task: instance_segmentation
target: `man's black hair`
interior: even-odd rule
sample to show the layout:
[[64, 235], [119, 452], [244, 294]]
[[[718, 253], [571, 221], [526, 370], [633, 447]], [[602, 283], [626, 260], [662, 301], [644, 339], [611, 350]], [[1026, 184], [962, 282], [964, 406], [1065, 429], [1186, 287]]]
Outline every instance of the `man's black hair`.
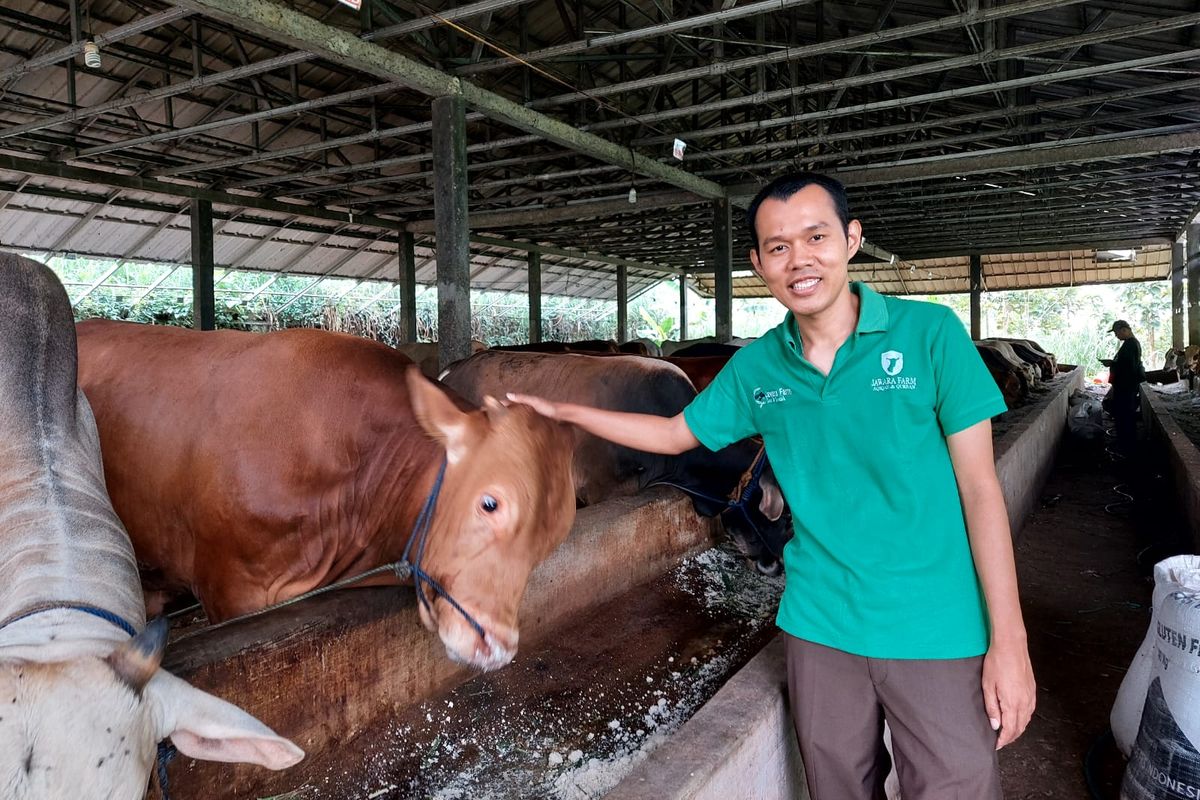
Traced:
[[759, 207], [767, 199], [786, 201], [794, 195], [808, 186], [815, 184], [825, 189], [831, 196], [845, 235], [848, 235], [848, 225], [850, 218], [845, 188], [838, 180], [822, 174], [810, 172], [799, 172], [783, 175], [773, 180], [759, 191], [750, 204], [746, 212], [746, 221], [754, 249], [757, 250], [759, 242], [756, 227], [756, 218]]

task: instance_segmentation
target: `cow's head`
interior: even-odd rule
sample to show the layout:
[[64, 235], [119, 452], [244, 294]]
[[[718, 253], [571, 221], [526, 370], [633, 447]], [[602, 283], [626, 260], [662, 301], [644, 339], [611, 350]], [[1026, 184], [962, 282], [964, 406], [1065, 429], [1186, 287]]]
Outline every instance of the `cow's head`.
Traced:
[[504, 667], [516, 653], [518, 642], [518, 610], [530, 572], [564, 540], [575, 518], [575, 502], [571, 465], [573, 449], [567, 428], [523, 405], [505, 406], [489, 397], [480, 411], [462, 412], [441, 390], [410, 368], [408, 382], [414, 412], [423, 429], [446, 448], [447, 470], [421, 566], [485, 629], [483, 638], [445, 598], [429, 595], [432, 611], [421, 608], [421, 619], [427, 628], [438, 633], [452, 659], [486, 670]]
[[784, 547], [793, 535], [792, 518], [772, 468], [767, 462], [760, 477], [758, 485], [749, 497], [744, 509], [726, 509], [721, 516], [722, 524], [745, 557], [753, 563], [756, 570], [767, 576], [778, 576], [783, 570], [782, 556]]
[[252, 763], [279, 770], [301, 761], [305, 753], [238, 708], [197, 689], [158, 667], [166, 637], [166, 622], [152, 626], [133, 639], [105, 655], [76, 655], [46, 662], [17, 658], [0, 658], [0, 797], [37, 798], [110, 798], [132, 800], [143, 798], [159, 741], [169, 737], [180, 752], [199, 759]]
[[708, 517], [719, 516], [726, 532], [755, 569], [768, 576], [778, 575], [782, 570], [782, 550], [793, 535], [792, 518], [769, 460], [765, 464], [745, 503], [732, 507], [722, 495], [729, 494], [740, 499], [760, 446], [755, 440], [745, 439], [715, 453], [702, 448], [691, 451], [676, 461], [675, 467], [678, 484], [688, 490], [697, 514]]

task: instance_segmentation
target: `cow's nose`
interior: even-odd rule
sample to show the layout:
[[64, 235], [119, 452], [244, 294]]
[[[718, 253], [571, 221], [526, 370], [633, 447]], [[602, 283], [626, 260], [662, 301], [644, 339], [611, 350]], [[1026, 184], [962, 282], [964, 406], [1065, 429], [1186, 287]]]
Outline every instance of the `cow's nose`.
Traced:
[[762, 575], [770, 577], [776, 577], [782, 573], [782, 565], [780, 561], [772, 556], [759, 557], [755, 562], [755, 568]]
[[508, 664], [516, 654], [519, 636], [518, 631], [515, 627], [492, 622], [486, 615], [476, 613], [471, 616], [483, 629], [484, 637], [458, 613], [453, 612], [449, 615], [439, 614], [439, 635], [451, 659], [485, 671], [498, 669]]
[[517, 651], [518, 634], [516, 630], [509, 629], [495, 635], [491, 632], [485, 632], [485, 639], [479, 640], [477, 636], [476, 659], [476, 666], [484, 670], [493, 670], [507, 665], [514, 657]]

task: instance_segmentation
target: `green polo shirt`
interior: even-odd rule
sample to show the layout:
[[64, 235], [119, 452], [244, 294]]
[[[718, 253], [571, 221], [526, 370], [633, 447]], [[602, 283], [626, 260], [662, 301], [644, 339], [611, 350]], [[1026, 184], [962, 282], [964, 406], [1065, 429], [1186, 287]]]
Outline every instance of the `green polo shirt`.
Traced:
[[804, 358], [802, 342], [792, 313], [766, 335], [739, 350], [716, 378], [683, 412], [690, 429], [712, 451], [754, 434], [760, 434], [794, 518], [795, 535], [783, 552], [787, 579], [777, 619], [779, 627], [797, 637], [859, 655], [881, 658], [957, 658], [981, 655], [989, 646], [986, 610], [974, 566], [946, 437], [1006, 410], [1004, 401], [963, 326], [948, 307], [884, 296], [857, 282], [850, 285], [861, 301], [857, 329], [840, 347], [827, 377]]

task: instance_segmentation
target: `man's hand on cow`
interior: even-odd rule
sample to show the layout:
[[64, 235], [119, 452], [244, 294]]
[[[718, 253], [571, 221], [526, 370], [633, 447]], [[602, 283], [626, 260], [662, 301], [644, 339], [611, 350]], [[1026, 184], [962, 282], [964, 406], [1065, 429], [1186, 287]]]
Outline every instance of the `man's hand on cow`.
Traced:
[[994, 642], [989, 649], [983, 662], [982, 683], [985, 707], [993, 728], [999, 731], [996, 749], [998, 750], [1016, 740], [1024, 731], [1030, 721], [1036, 705], [1036, 686], [1027, 646], [1024, 642], [1004, 643]]
[[536, 396], [514, 393], [508, 393], [506, 396], [509, 401], [530, 406], [532, 408], [540, 414], [551, 419], [559, 419], [558, 404]]

